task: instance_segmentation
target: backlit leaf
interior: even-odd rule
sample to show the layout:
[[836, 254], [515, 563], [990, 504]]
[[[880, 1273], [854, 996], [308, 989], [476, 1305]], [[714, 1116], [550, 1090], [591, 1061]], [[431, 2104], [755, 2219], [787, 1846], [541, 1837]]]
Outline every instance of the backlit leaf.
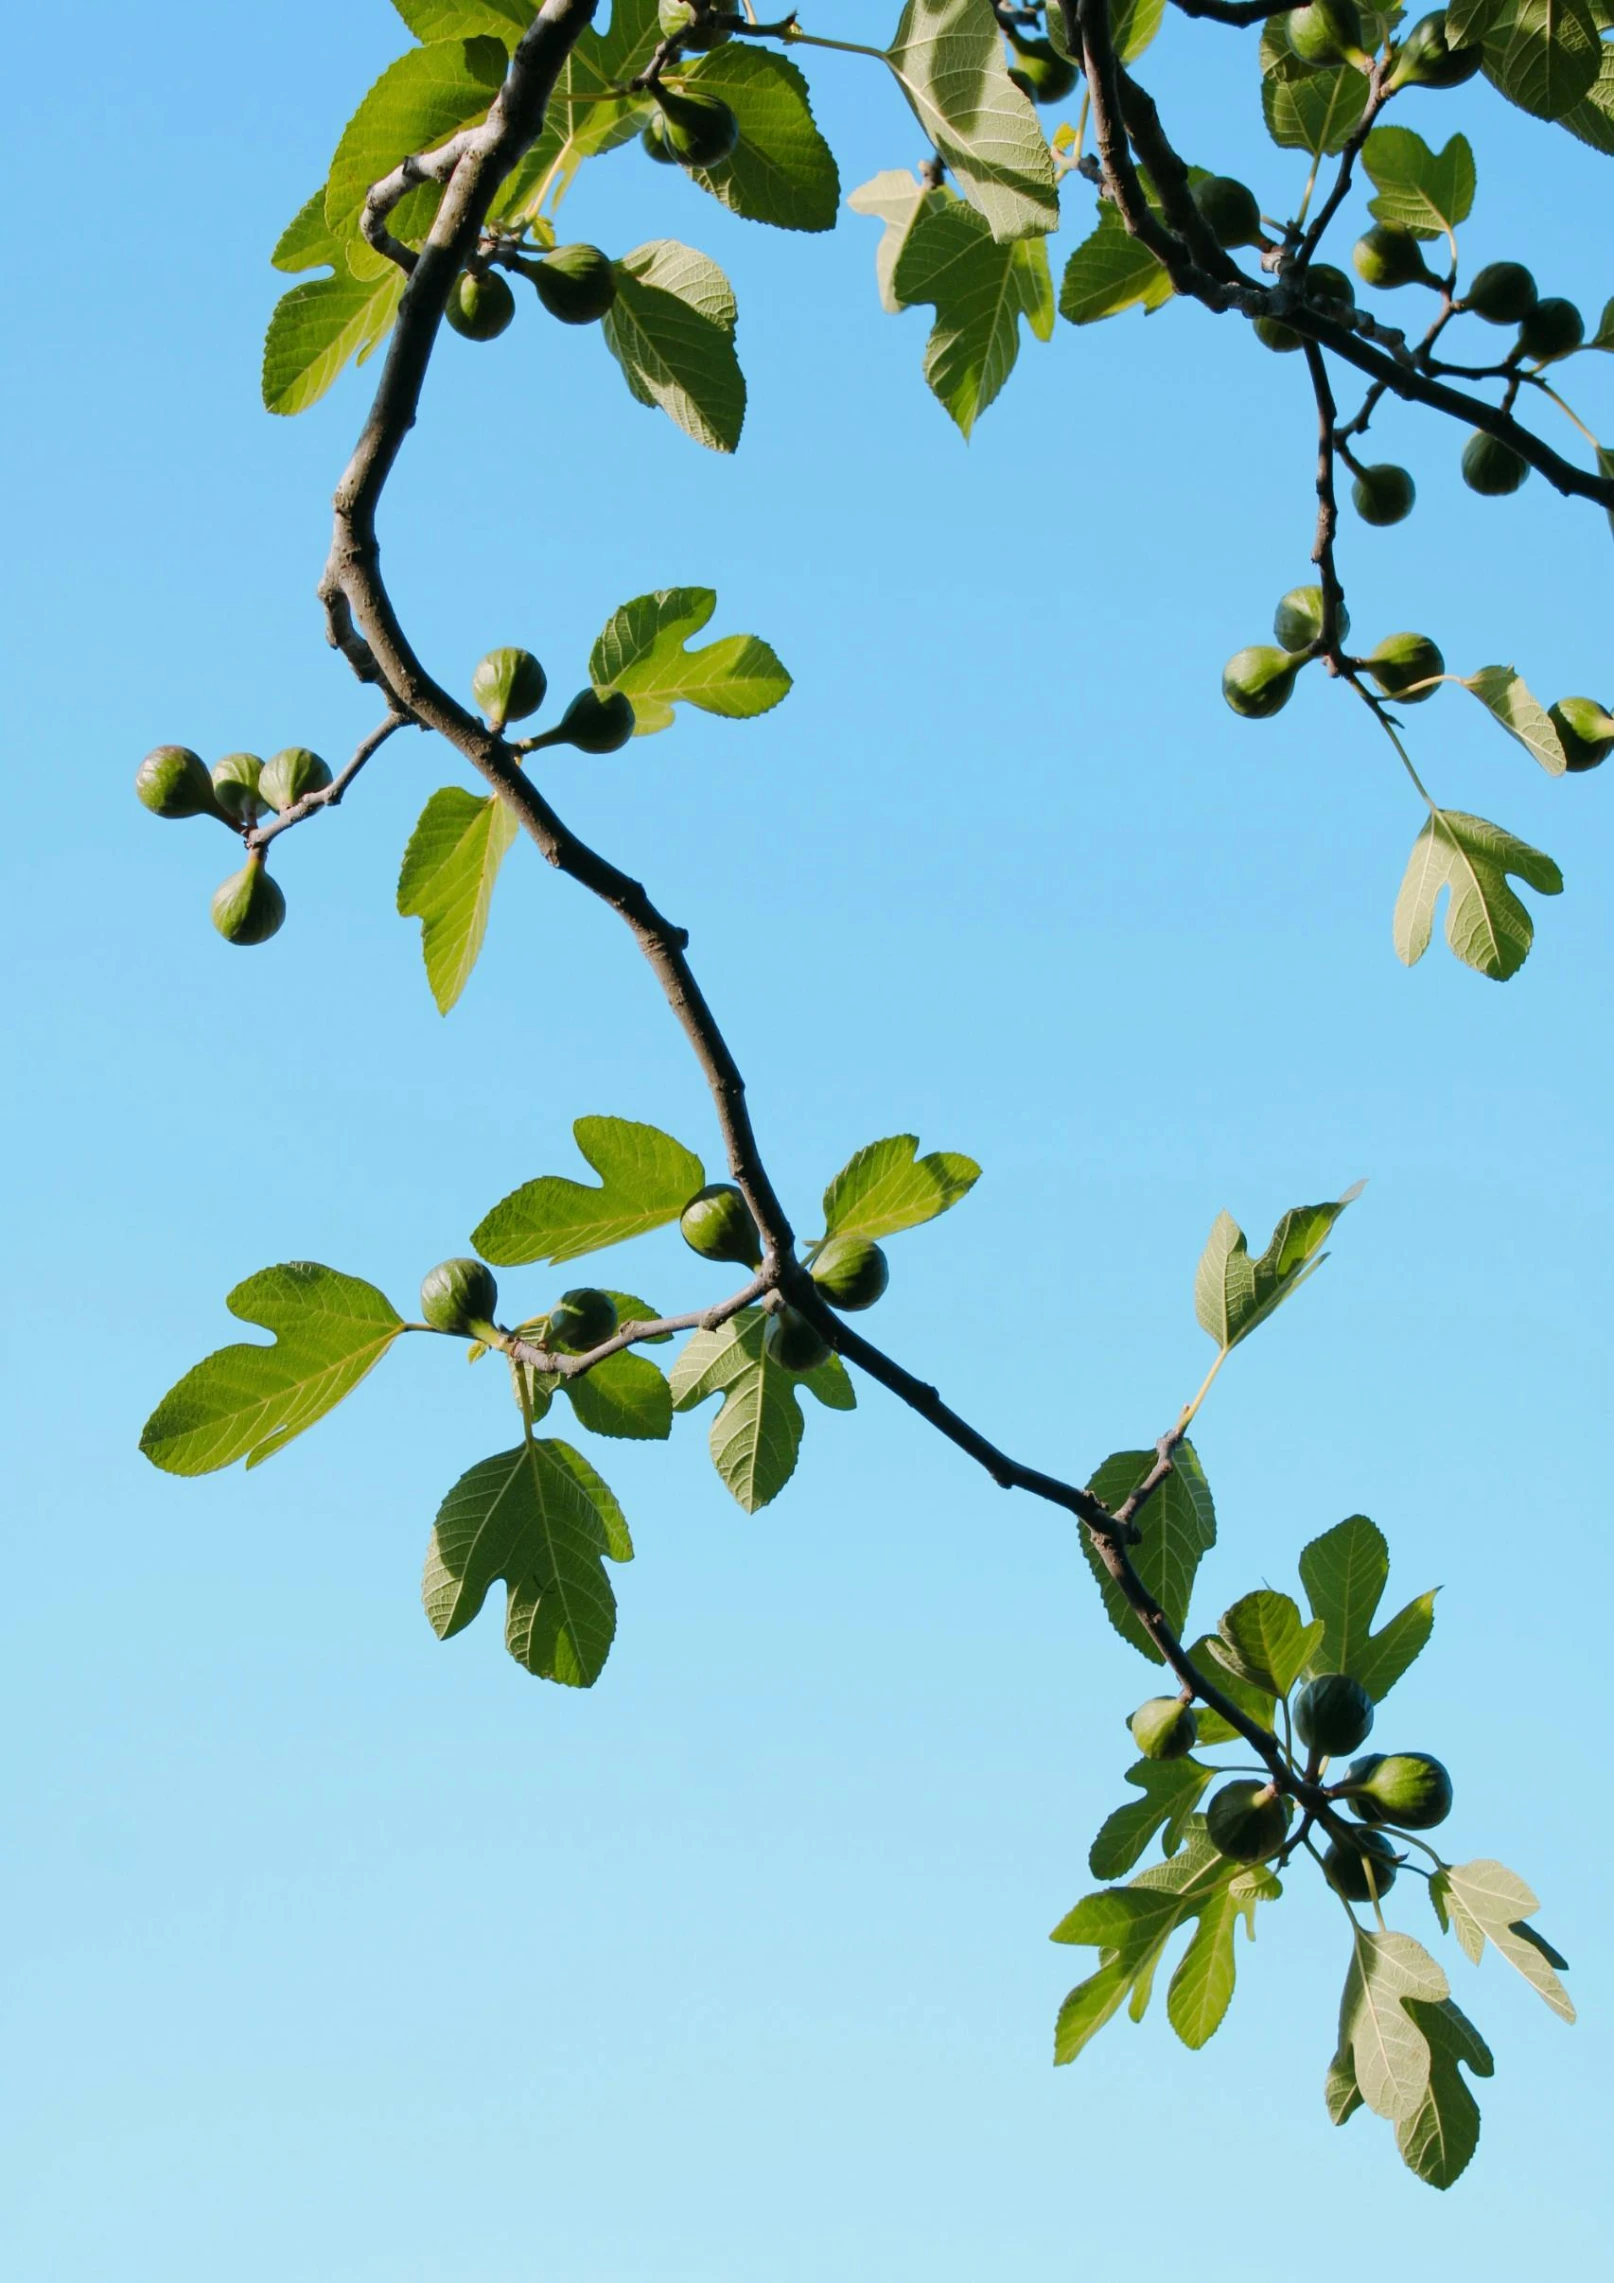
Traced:
[[596, 1187], [559, 1176], [543, 1176], [521, 1186], [496, 1205], [474, 1231], [473, 1242], [482, 1257], [496, 1265], [518, 1265], [536, 1261], [563, 1262], [618, 1243], [673, 1221], [706, 1179], [700, 1159], [658, 1128], [631, 1121], [599, 1116], [579, 1118], [572, 1128], [581, 1154], [602, 1179]]
[[709, 622], [717, 602], [714, 590], [686, 586], [637, 597], [614, 612], [591, 650], [588, 673], [597, 692], [623, 691], [634, 704], [636, 736], [670, 727], [677, 702], [688, 702], [712, 714], [733, 719], [756, 717], [779, 703], [791, 688], [791, 678], [769, 645], [753, 635], [730, 635], [690, 652], [684, 645]]

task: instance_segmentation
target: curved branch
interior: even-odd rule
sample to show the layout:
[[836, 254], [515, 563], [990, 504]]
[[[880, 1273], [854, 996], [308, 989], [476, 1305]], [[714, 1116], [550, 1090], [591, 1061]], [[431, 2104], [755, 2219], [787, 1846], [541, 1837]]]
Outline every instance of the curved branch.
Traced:
[[344, 795], [365, 765], [396, 730], [407, 725], [411, 717], [401, 712], [393, 711], [361, 741], [350, 759], [327, 787], [304, 795], [279, 814], [273, 821], [260, 825], [244, 836], [248, 849], [262, 849], [280, 834], [325, 808], [339, 805]]

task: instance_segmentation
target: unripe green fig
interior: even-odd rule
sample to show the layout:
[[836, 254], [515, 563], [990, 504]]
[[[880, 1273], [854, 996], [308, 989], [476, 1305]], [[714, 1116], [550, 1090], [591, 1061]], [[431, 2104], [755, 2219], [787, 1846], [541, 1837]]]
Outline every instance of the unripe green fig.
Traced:
[[586, 1287], [569, 1289], [549, 1313], [545, 1347], [576, 1353], [585, 1353], [613, 1337], [619, 1325], [616, 1304], [608, 1294], [597, 1288]]
[[1282, 1846], [1291, 1818], [1291, 1802], [1271, 1784], [1254, 1779], [1237, 1779], [1223, 1786], [1212, 1798], [1206, 1816], [1208, 1837], [1220, 1853], [1240, 1862], [1252, 1863], [1269, 1858]]
[[1260, 243], [1263, 236], [1259, 205], [1254, 195], [1243, 182], [1231, 177], [1211, 176], [1197, 184], [1192, 191], [1193, 198], [1212, 235], [1223, 248], [1231, 249]]
[[1264, 719], [1276, 714], [1289, 700], [1302, 660], [1285, 650], [1264, 646], [1251, 646], [1234, 655], [1223, 669], [1222, 690], [1227, 704], [1244, 719]]
[[799, 1374], [814, 1370], [827, 1359], [831, 1351], [827, 1343], [812, 1324], [795, 1310], [787, 1306], [769, 1316], [764, 1333], [765, 1352], [777, 1363], [790, 1372]]
[[1445, 11], [1441, 11], [1422, 17], [1396, 51], [1387, 84], [1391, 92], [1409, 86], [1449, 88], [1462, 84], [1480, 69], [1483, 59], [1483, 45], [1456, 46], [1450, 41]]
[[451, 288], [445, 310], [446, 321], [456, 332], [471, 340], [486, 341], [496, 338], [510, 325], [515, 313], [514, 296], [507, 281], [495, 271], [479, 274], [462, 270]]
[[156, 748], [146, 756], [137, 769], [135, 783], [138, 799], [153, 813], [167, 820], [177, 820], [205, 813], [218, 815], [219, 809], [211, 776], [199, 755], [184, 746], [168, 745]]
[[621, 691], [601, 696], [589, 687], [573, 697], [554, 733], [555, 741], [569, 743], [590, 755], [605, 755], [619, 751], [634, 735], [635, 717], [631, 703]]
[[1531, 471], [1528, 463], [1508, 444], [1482, 431], [1474, 431], [1464, 446], [1461, 463], [1462, 477], [1469, 488], [1483, 496], [1505, 496], [1517, 491], [1528, 478]]
[[[1435, 678], [1445, 673], [1444, 655], [1430, 638], [1408, 631], [1385, 637], [1365, 661], [1369, 672], [1385, 694], [1404, 704], [1424, 702], [1435, 694]], [[1427, 683], [1432, 686], [1421, 688], [1416, 685]]]
[[527, 270], [539, 299], [548, 314], [566, 324], [579, 325], [598, 322], [613, 305], [618, 287], [613, 264], [600, 248], [580, 242], [555, 248]]
[[1007, 36], [1017, 60], [1009, 69], [1009, 76], [1034, 104], [1051, 104], [1064, 101], [1075, 88], [1077, 73], [1074, 64], [1056, 51], [1047, 39], [1023, 37], [1011, 27], [1006, 27]]
[[324, 790], [332, 781], [331, 771], [323, 759], [308, 748], [292, 747], [279, 750], [264, 764], [258, 787], [260, 799], [278, 813], [282, 813], [308, 794]]
[[263, 764], [259, 757], [246, 751], [225, 755], [212, 769], [212, 782], [216, 804], [234, 823], [246, 827], [254, 826], [263, 815], [266, 805], [259, 793]]
[[1410, 1829], [1430, 1829], [1442, 1823], [1450, 1812], [1453, 1795], [1450, 1777], [1442, 1763], [1426, 1753], [1370, 1754], [1349, 1764], [1343, 1787], [1356, 1814], [1366, 1823], [1389, 1823]]
[[1411, 512], [1416, 496], [1415, 484], [1409, 472], [1395, 463], [1378, 463], [1365, 466], [1352, 485], [1352, 499], [1358, 515], [1371, 526], [1388, 526], [1400, 522]]
[[1538, 299], [1519, 325], [1518, 347], [1527, 358], [1537, 362], [1553, 362], [1581, 348], [1585, 333], [1584, 319], [1577, 306], [1565, 297], [1554, 296]]
[[683, 1209], [679, 1224], [686, 1243], [704, 1258], [756, 1267], [762, 1262], [762, 1246], [755, 1222], [740, 1190], [732, 1184], [718, 1183], [701, 1188]]
[[284, 894], [266, 870], [262, 850], [253, 850], [242, 868], [221, 884], [210, 901], [213, 923], [225, 940], [236, 945], [254, 946], [270, 939], [283, 923], [286, 908]]
[[1489, 322], [1501, 325], [1518, 325], [1536, 305], [1538, 294], [1534, 277], [1525, 265], [1510, 260], [1486, 264], [1475, 276], [1464, 299], [1465, 309]]
[[1550, 706], [1548, 712], [1565, 751], [1567, 769], [1576, 773], [1587, 771], [1599, 765], [1614, 747], [1614, 717], [1596, 701], [1585, 697], [1568, 697]]
[[733, 34], [728, 26], [716, 20], [720, 11], [707, 0], [660, 0], [658, 11], [658, 28], [663, 39], [676, 39], [689, 51], [706, 51], [729, 41]]
[[680, 164], [705, 170], [720, 164], [732, 155], [740, 137], [737, 116], [723, 99], [691, 88], [678, 93], [663, 86], [656, 91], [666, 147]]
[[651, 117], [640, 136], [641, 146], [650, 158], [663, 165], [676, 165], [680, 162], [666, 140], [665, 121], [658, 110]]
[[885, 1253], [877, 1244], [857, 1236], [832, 1237], [815, 1259], [810, 1272], [816, 1285], [833, 1306], [843, 1312], [857, 1312], [872, 1306], [881, 1298], [887, 1287], [889, 1271]]
[[[1324, 613], [1321, 586], [1311, 585], [1290, 590], [1280, 601], [1274, 614], [1274, 633], [1281, 647], [1287, 652], [1297, 653], [1309, 650], [1312, 644], [1321, 639]], [[1349, 613], [1341, 603], [1338, 615], [1338, 634], [1341, 641], [1348, 634], [1350, 625]]]
[[493, 732], [500, 733], [510, 720], [525, 718], [541, 708], [548, 688], [545, 669], [532, 653], [518, 646], [503, 646], [486, 653], [474, 670], [471, 681], [472, 693]]
[[421, 1316], [428, 1326], [439, 1333], [476, 1338], [492, 1330], [498, 1290], [492, 1273], [479, 1259], [458, 1257], [440, 1263], [428, 1272], [420, 1288]]
[[1362, 43], [1363, 26], [1354, 0], [1310, 0], [1310, 4], [1290, 11], [1285, 20], [1288, 43], [1293, 53], [1304, 63], [1318, 67], [1346, 62], [1365, 68], [1369, 60]]
[[1291, 1705], [1294, 1728], [1302, 1744], [1326, 1758], [1356, 1751], [1372, 1729], [1374, 1716], [1373, 1700], [1363, 1686], [1348, 1675], [1334, 1673], [1317, 1676], [1300, 1689]]
[[1331, 264], [1312, 264], [1304, 274], [1304, 288], [1307, 298], [1321, 314], [1339, 318], [1347, 316], [1355, 307], [1355, 289], [1346, 272]]
[[1398, 1859], [1392, 1842], [1380, 1831], [1364, 1828], [1358, 1833], [1353, 1830], [1350, 1843], [1331, 1842], [1323, 1856], [1323, 1872], [1335, 1890], [1349, 1902], [1368, 1902], [1383, 1898], [1395, 1881]]
[[1301, 335], [1280, 319], [1264, 315], [1253, 319], [1253, 331], [1264, 346], [1277, 353], [1289, 353], [1300, 350], [1304, 345]]
[[1420, 242], [1408, 231], [1383, 223], [1372, 226], [1355, 244], [1352, 259], [1358, 275], [1370, 288], [1393, 289], [1431, 278]]
[[1128, 1726], [1139, 1751], [1147, 1758], [1155, 1760], [1176, 1760], [1191, 1752], [1198, 1738], [1197, 1718], [1192, 1708], [1176, 1697], [1158, 1697], [1145, 1701], [1129, 1719]]

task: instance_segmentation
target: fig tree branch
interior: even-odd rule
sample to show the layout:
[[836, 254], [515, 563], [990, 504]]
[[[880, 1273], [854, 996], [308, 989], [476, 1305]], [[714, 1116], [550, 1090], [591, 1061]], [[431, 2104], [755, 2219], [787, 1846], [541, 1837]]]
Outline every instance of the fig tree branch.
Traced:
[[746, 1308], [759, 1302], [770, 1288], [770, 1278], [761, 1270], [745, 1288], [714, 1306], [678, 1315], [621, 1323], [613, 1336], [588, 1351], [575, 1354], [549, 1350], [520, 1336], [519, 1331], [510, 1335], [505, 1351], [516, 1362], [527, 1364], [548, 1375], [567, 1380], [582, 1377], [612, 1356], [637, 1344], [685, 1331], [716, 1329]]
[[350, 759], [327, 787], [306, 794], [270, 821], [258, 826], [244, 836], [248, 849], [261, 849], [279, 835], [322, 809], [339, 805], [345, 793], [365, 765], [396, 730], [407, 725], [411, 717], [402, 712], [393, 711], [361, 741]]
[[1319, 571], [1322, 596], [1322, 615], [1319, 639], [1330, 673], [1338, 673], [1343, 627], [1344, 595], [1335, 560], [1338, 513], [1335, 478], [1337, 408], [1323, 354], [1315, 343], [1307, 342], [1303, 347], [1317, 405], [1318, 437], [1315, 477], [1317, 519], [1312, 558]]

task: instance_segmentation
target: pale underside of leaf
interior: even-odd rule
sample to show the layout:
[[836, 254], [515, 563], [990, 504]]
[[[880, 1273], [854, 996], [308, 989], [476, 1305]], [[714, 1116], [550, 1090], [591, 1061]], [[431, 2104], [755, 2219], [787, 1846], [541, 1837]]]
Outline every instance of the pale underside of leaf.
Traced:
[[1009, 78], [998, 28], [990, 10], [971, 0], [908, 0], [886, 58], [925, 135], [935, 145], [964, 194], [985, 216], [996, 238], [1006, 239], [1049, 232], [1058, 225], [1058, 201], [1050, 153], [1030, 102]]
[[696, 441], [713, 450], [732, 452], [737, 445], [745, 417], [746, 389], [732, 341], [737, 316], [732, 292], [721, 270], [705, 256], [674, 241], [657, 241], [637, 248], [615, 264], [618, 294], [602, 322], [603, 336], [619, 364], [632, 394], [642, 403], [662, 409]]

